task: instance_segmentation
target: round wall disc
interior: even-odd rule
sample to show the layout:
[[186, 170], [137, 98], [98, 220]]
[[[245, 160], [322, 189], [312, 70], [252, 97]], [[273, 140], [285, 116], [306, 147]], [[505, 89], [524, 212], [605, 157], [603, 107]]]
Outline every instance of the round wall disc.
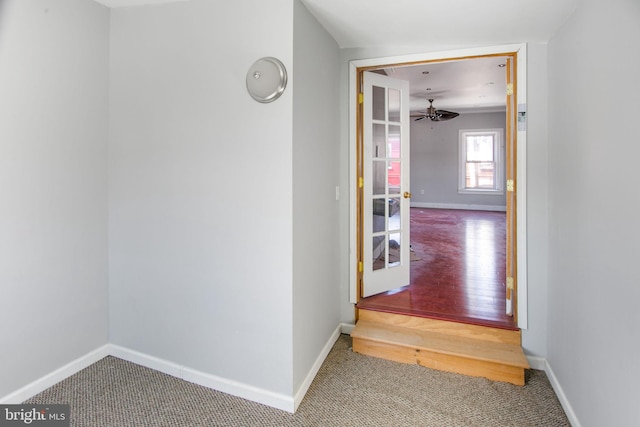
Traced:
[[264, 103], [272, 102], [282, 95], [287, 83], [287, 72], [282, 62], [275, 58], [271, 57], [265, 57], [254, 62], [247, 73], [246, 80], [247, 89], [252, 98], [259, 102]]

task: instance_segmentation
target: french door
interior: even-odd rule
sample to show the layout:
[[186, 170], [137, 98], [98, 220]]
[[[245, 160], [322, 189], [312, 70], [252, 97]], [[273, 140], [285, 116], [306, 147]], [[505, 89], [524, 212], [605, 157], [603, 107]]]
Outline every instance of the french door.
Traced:
[[410, 284], [409, 225], [410, 192], [409, 187], [409, 82], [391, 78], [377, 73], [363, 72], [363, 165], [362, 169], [363, 211], [363, 259], [362, 296], [365, 297]]

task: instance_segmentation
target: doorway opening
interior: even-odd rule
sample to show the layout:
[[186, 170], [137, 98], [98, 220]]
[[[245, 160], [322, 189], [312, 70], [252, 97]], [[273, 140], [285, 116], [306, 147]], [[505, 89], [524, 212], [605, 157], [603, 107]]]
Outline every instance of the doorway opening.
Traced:
[[412, 207], [410, 211], [411, 252], [410, 271], [410, 283], [406, 286], [364, 298], [359, 301], [358, 308], [400, 314], [510, 329], [516, 329], [514, 318], [505, 313], [506, 241], [506, 212]]
[[[474, 61], [484, 66], [488, 63], [504, 68], [502, 81], [486, 81], [485, 86], [504, 86], [500, 105], [475, 100], [471, 107], [452, 101], [456, 94], [456, 87], [411, 87], [411, 98], [423, 102], [422, 108], [411, 105], [412, 116], [419, 117], [419, 111], [426, 111], [425, 117], [411, 122], [411, 188], [412, 192], [410, 213], [411, 253], [406, 259], [410, 262], [410, 282], [365, 298], [366, 274], [363, 270], [365, 233], [363, 217], [363, 186], [356, 184], [355, 195], [356, 265], [355, 301], [359, 307], [383, 311], [508, 328], [526, 328], [526, 299], [520, 299], [517, 285], [526, 286], [525, 280], [516, 281], [518, 271], [525, 271], [526, 265], [518, 265], [518, 249], [523, 243], [525, 235], [519, 236], [520, 216], [516, 217], [518, 206], [514, 184], [520, 172], [515, 166], [521, 163], [516, 148], [525, 141], [517, 126], [519, 117], [524, 116], [524, 103], [516, 102], [517, 91], [516, 76], [523, 79], [523, 73], [518, 73], [518, 49], [472, 55], [445, 55], [421, 60], [393, 58], [388, 62], [372, 59], [378, 63], [355, 63], [353, 76], [358, 99], [362, 90], [364, 73], [407, 75], [418, 73], [423, 76], [434, 75], [455, 62], [470, 67]], [[460, 191], [458, 161], [448, 172], [456, 182], [453, 193], [446, 197], [422, 182], [424, 172], [433, 172], [433, 166], [421, 167], [413, 160], [419, 157], [416, 147], [430, 137], [432, 144], [450, 144], [458, 151], [458, 140], [433, 141], [439, 137], [437, 126], [449, 126], [449, 133], [463, 129], [496, 128], [496, 124], [481, 122], [489, 116], [502, 117], [504, 133], [504, 171], [496, 190], [489, 196], [481, 191]], [[363, 105], [356, 100], [354, 141], [356, 181], [359, 184], [367, 166], [363, 163], [364, 133]], [[429, 120], [427, 100], [443, 111], [461, 113], [448, 121]], [[437, 182], [435, 186], [451, 188], [451, 183]], [[431, 153], [437, 162], [445, 163], [445, 159]], [[472, 117], [473, 126], [464, 118]], [[409, 191], [408, 185], [398, 193]]]

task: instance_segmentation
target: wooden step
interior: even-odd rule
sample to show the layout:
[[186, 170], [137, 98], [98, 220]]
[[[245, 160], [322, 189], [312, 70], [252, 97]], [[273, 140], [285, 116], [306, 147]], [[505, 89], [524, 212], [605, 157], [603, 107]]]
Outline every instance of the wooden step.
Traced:
[[[425, 323], [409, 319], [408, 323], [418, 327], [383, 323], [369, 320], [361, 316], [351, 334], [353, 341], [353, 351], [363, 354], [403, 363], [416, 364], [439, 370], [473, 376], [488, 378], [492, 380], [507, 382], [518, 385], [524, 385], [524, 372], [529, 366], [519, 342], [503, 342], [500, 331], [479, 331], [475, 328], [465, 329], [455, 325], [436, 325], [436, 331], [425, 327]], [[394, 319], [396, 323], [407, 319]], [[478, 327], [489, 329], [494, 328]]]
[[500, 342], [521, 345], [521, 330], [505, 329], [458, 322], [391, 313], [369, 310], [360, 309], [358, 319], [362, 320], [435, 332], [463, 337], [495, 342]]

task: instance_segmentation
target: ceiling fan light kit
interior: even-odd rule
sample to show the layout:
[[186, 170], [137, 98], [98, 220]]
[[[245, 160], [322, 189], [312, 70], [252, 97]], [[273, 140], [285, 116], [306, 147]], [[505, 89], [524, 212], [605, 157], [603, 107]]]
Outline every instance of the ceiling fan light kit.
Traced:
[[424, 114], [413, 115], [410, 117], [416, 117], [415, 120], [416, 121], [422, 120], [426, 118], [430, 119], [432, 121], [444, 121], [452, 119], [460, 115], [458, 114], [460, 113], [443, 110], [439, 110], [433, 107], [433, 103], [434, 99], [429, 99], [429, 106]]

